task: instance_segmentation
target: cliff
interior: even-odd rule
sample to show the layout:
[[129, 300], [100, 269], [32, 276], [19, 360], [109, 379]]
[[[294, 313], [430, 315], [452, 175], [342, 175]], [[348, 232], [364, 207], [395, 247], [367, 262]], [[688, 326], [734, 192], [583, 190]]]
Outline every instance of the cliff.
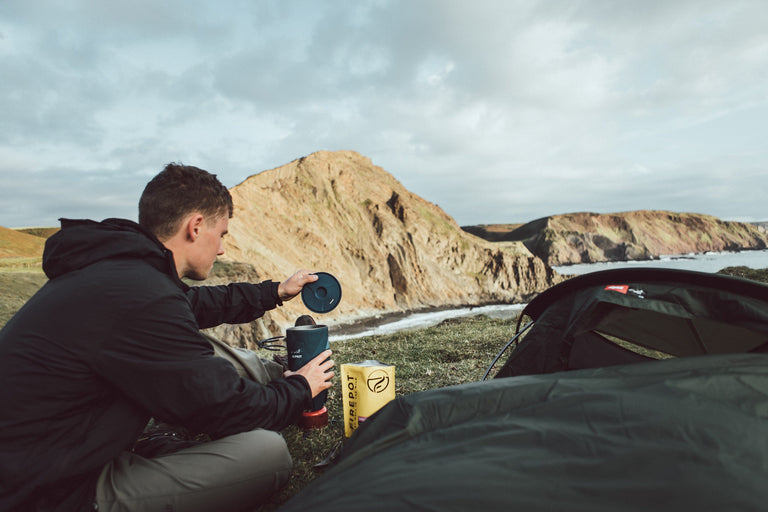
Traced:
[[521, 242], [532, 252], [550, 265], [559, 265], [605, 261], [643, 260], [656, 258], [661, 255], [764, 249], [768, 246], [768, 235], [764, 227], [747, 223], [723, 221], [711, 216], [692, 213], [676, 213], [664, 211], [648, 211], [644, 210], [611, 214], [581, 213], [551, 216], [535, 220], [513, 230], [502, 236], [496, 235], [496, 239]]
[[[282, 280], [301, 268], [332, 273], [341, 282], [343, 296], [339, 308], [325, 315], [314, 315], [319, 322], [343, 323], [384, 313], [409, 311], [429, 308], [501, 302], [511, 303], [525, 301], [562, 278], [518, 242], [491, 243], [465, 232], [440, 208], [410, 192], [390, 174], [353, 151], [315, 153], [277, 168], [254, 175], [231, 189], [235, 210], [225, 242], [224, 267], [238, 263], [248, 265], [249, 278]], [[216, 333], [241, 346], [251, 345], [249, 339], [283, 331], [299, 315], [309, 313], [298, 296], [254, 325], [219, 328]], [[235, 272], [216, 281], [238, 280]]]

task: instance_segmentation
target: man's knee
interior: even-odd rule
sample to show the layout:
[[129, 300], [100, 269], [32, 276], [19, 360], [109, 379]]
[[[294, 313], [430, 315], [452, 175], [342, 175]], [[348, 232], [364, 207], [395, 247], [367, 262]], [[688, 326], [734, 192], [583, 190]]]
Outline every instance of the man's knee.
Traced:
[[97, 502], [101, 510], [115, 511], [130, 510], [154, 510], [169, 506], [182, 510], [230, 510], [244, 505], [256, 506], [287, 483], [292, 469], [292, 461], [285, 439], [277, 432], [257, 429], [204, 443], [169, 454], [150, 459], [126, 452], [104, 468], [97, 484]]
[[262, 429], [253, 430], [230, 436], [236, 449], [239, 454], [247, 454], [248, 458], [259, 467], [264, 468], [268, 467], [273, 468], [277, 471], [285, 471], [290, 473], [292, 466], [292, 459], [286, 442], [282, 435], [276, 432]]
[[209, 455], [216, 455], [228, 461], [223, 463], [242, 476], [275, 473], [285, 473], [284, 479], [286, 482], [292, 468], [292, 459], [285, 440], [281, 434], [273, 431], [261, 429], [257, 429], [236, 434], [180, 451], [179, 453], [197, 453]]
[[267, 430], [257, 429], [252, 431], [245, 432], [214, 441], [214, 443], [225, 443], [230, 445], [226, 450], [239, 460], [237, 471], [244, 480], [250, 480], [246, 488], [251, 492], [260, 496], [260, 501], [277, 491], [288, 483], [292, 468], [292, 459], [286, 442], [281, 434]]

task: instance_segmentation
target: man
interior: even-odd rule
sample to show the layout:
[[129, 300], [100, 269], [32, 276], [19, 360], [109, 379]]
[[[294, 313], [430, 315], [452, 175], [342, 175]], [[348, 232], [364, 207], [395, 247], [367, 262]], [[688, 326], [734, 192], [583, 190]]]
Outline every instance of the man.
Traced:
[[[206, 279], [217, 255], [223, 254], [222, 240], [234, 208], [228, 191], [212, 174], [194, 167], [170, 164], [146, 186], [139, 203], [139, 223], [113, 218], [102, 222], [62, 220], [62, 229], [47, 241], [42, 264], [49, 280], [0, 331], [0, 510], [240, 510], [254, 507], [287, 481], [292, 463], [285, 442], [276, 431], [297, 421], [314, 396], [331, 386], [333, 360], [327, 350], [296, 372], [285, 371], [283, 378], [262, 384], [240, 378], [232, 364], [218, 356], [199, 330], [221, 324], [249, 322], [297, 295], [315, 276], [302, 270], [281, 283], [243, 283], [214, 287], [188, 287], [180, 278]], [[212, 441], [153, 458], [142, 457], [130, 450], [150, 418], [209, 435]]]

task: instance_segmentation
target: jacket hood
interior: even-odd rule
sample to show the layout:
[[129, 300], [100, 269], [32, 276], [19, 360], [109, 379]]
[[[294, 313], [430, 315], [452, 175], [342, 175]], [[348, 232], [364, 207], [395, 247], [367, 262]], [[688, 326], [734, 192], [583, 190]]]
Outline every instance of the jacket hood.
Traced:
[[47, 239], [43, 255], [43, 269], [47, 276], [51, 279], [107, 259], [127, 258], [144, 260], [160, 270], [169, 274], [185, 287], [177, 275], [172, 253], [151, 233], [133, 221], [122, 219], [107, 219], [103, 221], [61, 219], [61, 230]]

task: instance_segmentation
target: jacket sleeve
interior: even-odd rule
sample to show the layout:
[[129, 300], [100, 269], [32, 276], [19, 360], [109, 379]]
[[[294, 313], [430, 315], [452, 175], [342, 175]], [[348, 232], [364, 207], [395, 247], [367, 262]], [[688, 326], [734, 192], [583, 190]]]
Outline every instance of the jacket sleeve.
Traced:
[[200, 329], [218, 326], [223, 323], [233, 324], [249, 322], [261, 317], [265, 312], [283, 304], [278, 297], [278, 283], [268, 280], [258, 284], [248, 283], [234, 283], [227, 285], [190, 287], [187, 292], [187, 296]]
[[113, 335], [103, 342], [94, 369], [123, 394], [153, 416], [163, 421], [182, 425], [196, 432], [204, 432], [216, 438], [256, 428], [279, 430], [297, 421], [312, 399], [308, 382], [301, 376], [296, 375], [263, 385], [239, 377], [234, 367], [227, 361], [214, 355], [211, 345], [199, 332], [196, 322], [183, 295], [179, 294], [159, 298], [144, 305], [113, 327]]

